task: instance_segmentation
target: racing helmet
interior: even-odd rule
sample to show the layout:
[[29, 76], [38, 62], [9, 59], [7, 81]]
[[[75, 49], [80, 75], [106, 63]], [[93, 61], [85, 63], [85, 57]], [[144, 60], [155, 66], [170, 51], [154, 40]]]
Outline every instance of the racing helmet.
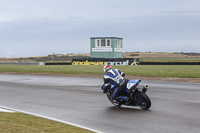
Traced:
[[105, 73], [109, 70], [112, 69], [112, 66], [108, 65], [105, 65], [103, 68], [104, 73]]

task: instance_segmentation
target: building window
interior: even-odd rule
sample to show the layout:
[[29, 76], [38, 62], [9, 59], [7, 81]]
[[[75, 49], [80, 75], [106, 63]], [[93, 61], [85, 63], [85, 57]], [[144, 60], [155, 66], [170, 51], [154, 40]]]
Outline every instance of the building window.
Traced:
[[117, 39], [116, 47], [121, 47], [121, 39]]
[[100, 39], [96, 39], [95, 46], [96, 47], [101, 47], [101, 40]]
[[101, 47], [105, 47], [106, 46], [106, 42], [105, 39], [101, 39]]
[[111, 47], [111, 40], [109, 39], [96, 39], [95, 43], [95, 47]]
[[110, 39], [106, 39], [106, 43], [107, 45], [105, 46], [110, 47], [111, 47], [111, 40]]

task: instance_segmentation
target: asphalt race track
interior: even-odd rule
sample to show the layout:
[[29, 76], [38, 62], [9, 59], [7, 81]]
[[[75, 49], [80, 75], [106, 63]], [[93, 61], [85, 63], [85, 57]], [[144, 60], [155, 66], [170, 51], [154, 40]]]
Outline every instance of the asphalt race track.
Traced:
[[0, 75], [0, 106], [3, 106], [42, 115], [76, 124], [102, 132], [111, 133], [131, 132], [148, 133], [200, 133], [200, 84], [190, 83], [179, 83], [152, 81], [142, 81], [140, 86], [147, 84], [149, 85], [149, 89], [147, 92], [152, 102], [152, 107], [148, 110], [142, 110], [137, 107], [127, 107], [123, 106], [120, 108], [114, 107], [108, 100], [106, 96], [102, 92], [100, 88], [104, 80], [97, 78], [89, 78], [67, 77], [45, 76], [12, 75]]

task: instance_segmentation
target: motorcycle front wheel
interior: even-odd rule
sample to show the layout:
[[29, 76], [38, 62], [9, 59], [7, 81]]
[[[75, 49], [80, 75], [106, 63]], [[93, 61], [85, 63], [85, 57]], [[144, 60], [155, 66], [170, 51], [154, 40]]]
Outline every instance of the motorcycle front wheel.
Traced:
[[151, 106], [151, 101], [149, 97], [144, 93], [140, 91], [138, 91], [134, 93], [133, 98], [133, 99], [137, 101], [139, 103], [137, 103], [140, 108], [146, 110], [148, 110]]
[[122, 104], [116, 101], [113, 101], [111, 95], [109, 94], [107, 94], [107, 96], [110, 102], [117, 107], [120, 107]]

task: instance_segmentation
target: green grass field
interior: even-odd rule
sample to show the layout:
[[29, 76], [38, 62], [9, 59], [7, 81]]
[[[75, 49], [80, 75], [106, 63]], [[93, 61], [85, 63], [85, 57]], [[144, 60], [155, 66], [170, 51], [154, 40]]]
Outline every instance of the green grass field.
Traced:
[[49, 120], [42, 118], [37, 117], [21, 113], [12, 113], [0, 112], [0, 133], [92, 133], [92, 132], [87, 130], [76, 127], [61, 123]]
[[[196, 65], [140, 65], [136, 66], [113, 66], [113, 68], [117, 68], [122, 71], [126, 73], [126, 75], [142, 76], [153, 77], [171, 77], [190, 78], [200, 78], [200, 66]], [[59, 74], [102, 74], [103, 76], [103, 66], [82, 66], [62, 65], [36, 66], [32, 65], [0, 65], [0, 72], [11, 72], [30, 73], [40, 73]]]

